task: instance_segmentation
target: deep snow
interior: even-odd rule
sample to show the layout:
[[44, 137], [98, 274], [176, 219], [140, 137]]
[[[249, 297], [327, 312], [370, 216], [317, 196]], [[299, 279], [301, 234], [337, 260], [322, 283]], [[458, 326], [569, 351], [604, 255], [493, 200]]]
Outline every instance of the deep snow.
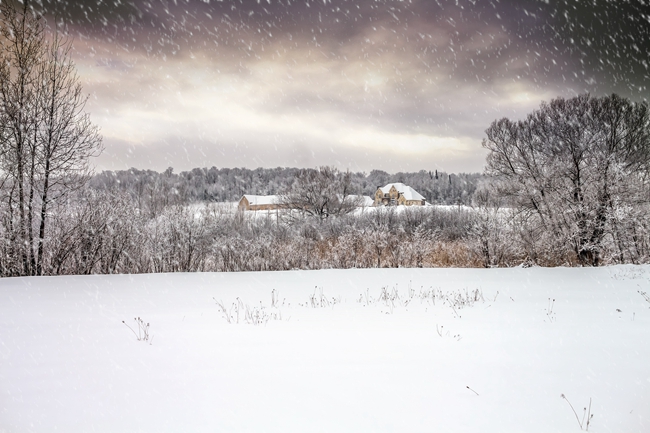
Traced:
[[[378, 431], [405, 432], [580, 432], [579, 424], [563, 393], [581, 417], [591, 398], [591, 432], [650, 432], [650, 304], [640, 292], [650, 293], [650, 266], [616, 266], [593, 269], [580, 268], [450, 269], [378, 269], [243, 273], [169, 274], [0, 279], [0, 432], [345, 432]], [[134, 328], [136, 316], [149, 323], [151, 341], [139, 341], [123, 322]], [[263, 318], [260, 325], [247, 324], [245, 308]], [[380, 299], [382, 286], [388, 296], [400, 295], [392, 301]], [[215, 299], [233, 315], [230, 324]], [[242, 305], [238, 325], [233, 303]], [[273, 293], [277, 295], [276, 309], [271, 306]]]

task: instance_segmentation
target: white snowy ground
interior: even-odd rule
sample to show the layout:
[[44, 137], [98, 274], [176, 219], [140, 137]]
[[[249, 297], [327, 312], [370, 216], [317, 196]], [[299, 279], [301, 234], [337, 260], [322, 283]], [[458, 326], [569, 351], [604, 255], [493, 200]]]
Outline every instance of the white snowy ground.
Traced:
[[[591, 398], [591, 432], [650, 432], [650, 304], [639, 291], [650, 294], [650, 267], [617, 266], [597, 269], [392, 269], [303, 271], [263, 273], [181, 274], [28, 278], [0, 279], [0, 432], [319, 432], [579, 432], [581, 427], [566, 399], [571, 402], [580, 419]], [[136, 316], [150, 323], [150, 341], [139, 341], [121, 320], [137, 331]], [[246, 308], [264, 324], [246, 324]], [[213, 297], [231, 313], [230, 324]], [[241, 302], [239, 324], [233, 303]], [[277, 295], [277, 308], [271, 306], [273, 289]], [[389, 299], [380, 300], [383, 286]]]

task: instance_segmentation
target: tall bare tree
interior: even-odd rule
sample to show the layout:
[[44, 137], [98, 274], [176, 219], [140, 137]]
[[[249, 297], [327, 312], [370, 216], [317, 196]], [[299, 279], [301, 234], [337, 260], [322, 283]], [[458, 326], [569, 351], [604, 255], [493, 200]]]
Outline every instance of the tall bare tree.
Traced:
[[26, 273], [30, 267], [28, 234], [31, 230], [29, 215], [29, 181], [26, 177], [34, 166], [34, 137], [37, 121], [35, 117], [38, 95], [38, 72], [44, 41], [44, 35], [42, 21], [28, 14], [26, 2], [21, 13], [11, 3], [6, 2], [0, 5], [3, 20], [0, 29], [0, 158], [0, 167], [2, 174], [3, 199], [6, 203], [6, 213], [3, 218], [8, 237], [5, 253], [16, 259], [5, 272], [12, 274]]
[[42, 275], [44, 263], [44, 245], [47, 235], [49, 208], [71, 191], [82, 186], [87, 180], [90, 173], [88, 158], [101, 152], [101, 136], [84, 111], [87, 98], [83, 93], [70, 53], [71, 41], [56, 34], [46, 33], [44, 19], [24, 1], [20, 9], [12, 2], [3, 2], [0, 6], [0, 149], [1, 196], [5, 239], [5, 254], [18, 258], [9, 269], [2, 269], [3, 274]]
[[37, 250], [36, 273], [41, 275], [43, 264], [43, 248], [45, 236], [48, 204], [57, 200], [86, 183], [90, 176], [89, 157], [98, 155], [101, 150], [101, 139], [97, 126], [92, 123], [88, 114], [84, 111], [88, 96], [83, 94], [81, 85], [73, 62], [70, 55], [71, 41], [62, 39], [56, 34], [53, 39], [47, 46], [47, 61], [43, 63], [41, 71], [41, 85], [39, 103], [39, 110], [42, 119], [37, 138], [38, 150], [37, 156], [40, 192], [40, 219]]

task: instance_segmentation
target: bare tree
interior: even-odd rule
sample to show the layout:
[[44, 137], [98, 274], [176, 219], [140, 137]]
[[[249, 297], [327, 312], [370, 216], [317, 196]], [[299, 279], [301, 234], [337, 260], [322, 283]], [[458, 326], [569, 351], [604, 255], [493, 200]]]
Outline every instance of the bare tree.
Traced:
[[317, 217], [321, 222], [332, 215], [343, 215], [354, 211], [361, 203], [361, 196], [351, 195], [351, 172], [340, 173], [336, 168], [324, 166], [317, 169], [305, 169], [299, 171], [290, 190], [281, 196], [280, 201], [281, 207], [307, 215]]
[[509, 199], [511, 204], [529, 213], [531, 223], [536, 224], [560, 246], [572, 248], [580, 264], [597, 266], [600, 262], [605, 238], [619, 230], [611, 216], [622, 206], [634, 206], [640, 202], [647, 187], [647, 179], [650, 160], [650, 117], [647, 103], [635, 103], [615, 95], [599, 98], [587, 94], [569, 99], [559, 98], [544, 104], [524, 120], [515, 122], [505, 118], [494, 122], [487, 130], [483, 146], [490, 151], [487, 160], [487, 173], [500, 181], [499, 195]]
[[3, 2], [0, 7], [3, 19], [0, 25], [0, 167], [2, 171], [2, 178], [5, 230], [8, 237], [9, 253], [18, 260], [6, 273], [13, 274], [29, 273], [31, 263], [29, 246], [32, 233], [33, 188], [30, 180], [34, 177], [35, 161], [35, 138], [38, 121], [37, 108], [38, 102], [38, 71], [44, 46], [43, 23], [28, 12], [26, 2], [22, 11], [17, 11], [11, 2]]
[[43, 271], [44, 244], [47, 232], [50, 206], [63, 198], [70, 192], [84, 185], [90, 174], [88, 159], [101, 153], [101, 136], [84, 111], [87, 98], [83, 93], [70, 53], [72, 42], [55, 34], [48, 38], [42, 17], [32, 10], [26, 0], [19, 11], [11, 1], [1, 4], [0, 38], [0, 163], [4, 229], [10, 248], [21, 260], [14, 269], [5, 272], [27, 275], [41, 275]]
[[83, 94], [76, 70], [70, 56], [71, 44], [70, 40], [62, 40], [56, 34], [54, 40], [48, 45], [47, 60], [43, 65], [42, 71], [40, 109], [42, 116], [42, 125], [39, 129], [38, 142], [38, 158], [40, 182], [40, 218], [36, 264], [36, 274], [40, 275], [42, 271], [43, 243], [45, 238], [48, 202], [59, 199], [69, 192], [78, 188], [86, 183], [91, 172], [88, 161], [91, 156], [97, 156], [101, 151], [101, 137], [96, 126], [91, 122], [88, 114], [84, 110], [88, 96]]

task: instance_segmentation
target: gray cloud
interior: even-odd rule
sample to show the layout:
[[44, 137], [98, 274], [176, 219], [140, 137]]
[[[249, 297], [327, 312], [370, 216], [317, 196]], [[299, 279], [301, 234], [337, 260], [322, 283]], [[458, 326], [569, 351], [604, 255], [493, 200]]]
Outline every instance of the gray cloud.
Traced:
[[61, 2], [44, 0], [40, 3], [50, 18], [75, 36], [75, 57], [85, 89], [93, 94], [88, 106], [106, 138], [106, 154], [97, 161], [100, 169], [128, 165], [159, 169], [170, 166], [258, 166], [335, 164], [365, 170], [379, 168], [391, 171], [432, 167], [460, 171], [481, 170], [484, 154], [479, 146], [484, 129], [497, 117], [522, 117], [542, 100], [585, 92], [600, 94], [616, 92], [636, 100], [648, 99], [650, 36], [650, 19], [645, 1], [612, 2], [603, 0], [591, 2], [488, 0], [411, 0], [324, 0], [202, 1], [198, 0], [104, 1]]

